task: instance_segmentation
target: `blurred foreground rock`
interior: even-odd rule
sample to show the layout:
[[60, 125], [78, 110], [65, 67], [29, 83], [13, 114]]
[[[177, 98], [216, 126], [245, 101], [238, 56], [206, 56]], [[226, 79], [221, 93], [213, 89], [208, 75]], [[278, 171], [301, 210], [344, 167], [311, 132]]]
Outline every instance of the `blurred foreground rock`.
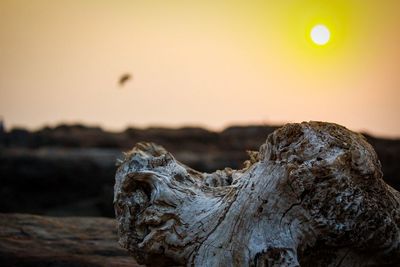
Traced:
[[102, 218], [86, 218], [82, 217], [76, 218], [58, 218], [37, 216], [33, 215], [11, 214], [0, 214], [0, 266], [5, 267], [35, 267], [40, 266], [63, 267], [102, 267], [100, 266], [109, 267], [116, 266], [125, 267], [131, 267], [140, 266], [128, 255], [126, 251], [120, 248], [117, 241], [115, 220]]

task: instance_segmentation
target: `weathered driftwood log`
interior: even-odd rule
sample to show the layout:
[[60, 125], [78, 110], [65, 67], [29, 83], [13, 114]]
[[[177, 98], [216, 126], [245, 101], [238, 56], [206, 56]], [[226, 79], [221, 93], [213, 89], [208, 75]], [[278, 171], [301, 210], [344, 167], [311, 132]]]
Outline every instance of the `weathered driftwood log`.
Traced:
[[115, 196], [115, 207], [119, 228], [119, 243], [132, 253], [136, 260], [149, 266], [318, 266], [378, 266], [400, 263], [399, 233], [400, 217], [399, 207], [400, 199], [399, 193], [384, 183], [380, 169], [380, 163], [373, 149], [360, 134], [356, 134], [339, 125], [319, 122], [289, 124], [277, 130], [269, 136], [258, 152], [251, 152], [245, 168], [241, 170], [227, 169], [210, 174], [198, 172], [176, 161], [173, 156], [161, 147], [150, 143], [139, 143], [129, 152], [116, 173]]

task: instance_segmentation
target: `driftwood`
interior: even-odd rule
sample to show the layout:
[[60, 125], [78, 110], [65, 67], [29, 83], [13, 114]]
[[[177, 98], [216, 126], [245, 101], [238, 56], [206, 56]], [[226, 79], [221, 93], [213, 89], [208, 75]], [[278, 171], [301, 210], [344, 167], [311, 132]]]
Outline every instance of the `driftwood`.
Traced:
[[197, 172], [175, 160], [173, 156], [161, 147], [151, 143], [139, 143], [127, 154], [117, 171], [114, 198], [115, 209], [118, 222], [119, 243], [129, 251], [139, 263], [154, 266], [374, 266], [400, 264], [400, 230], [399, 193], [383, 182], [379, 161], [375, 152], [362, 135], [354, 133], [339, 125], [319, 122], [289, 124], [271, 133], [258, 152], [249, 152], [250, 157], [242, 170], [227, 169], [210, 174]]
[[132, 257], [130, 257], [126, 250], [119, 247], [117, 241], [115, 220], [107, 218], [85, 217], [67, 217], [61, 218], [40, 216], [25, 214], [0, 214], [0, 267], [58, 267], [139, 267]]

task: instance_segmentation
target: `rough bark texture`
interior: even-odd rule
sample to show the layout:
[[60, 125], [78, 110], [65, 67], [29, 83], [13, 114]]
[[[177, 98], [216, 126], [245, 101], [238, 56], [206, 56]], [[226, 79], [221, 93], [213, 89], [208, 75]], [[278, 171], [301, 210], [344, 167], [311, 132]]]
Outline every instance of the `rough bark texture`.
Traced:
[[56, 218], [22, 214], [0, 214], [0, 266], [5, 267], [38, 267], [42, 266], [57, 267], [140, 267], [129, 254], [118, 246], [115, 220], [106, 218], [82, 217]]
[[319, 122], [288, 124], [272, 133], [258, 151], [249, 153], [250, 158], [242, 170], [227, 169], [210, 174], [197, 172], [175, 160], [173, 156], [161, 147], [151, 143], [139, 143], [128, 153], [117, 171], [114, 198], [120, 244], [129, 250], [138, 262], [151, 266], [169, 266], [174, 265], [199, 266], [376, 266], [400, 264], [399, 234], [400, 218], [399, 208], [400, 198], [399, 193], [383, 182], [379, 161], [373, 149], [360, 134], [354, 133], [339, 125]]

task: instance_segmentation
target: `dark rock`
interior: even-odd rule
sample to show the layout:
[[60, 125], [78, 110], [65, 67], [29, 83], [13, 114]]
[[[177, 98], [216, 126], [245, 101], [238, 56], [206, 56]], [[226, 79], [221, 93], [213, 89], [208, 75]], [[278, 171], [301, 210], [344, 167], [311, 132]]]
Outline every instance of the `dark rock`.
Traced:
[[[131, 128], [119, 133], [105, 131], [98, 127], [89, 127], [81, 125], [61, 125], [53, 128], [47, 127], [34, 132], [18, 129], [3, 133], [0, 140], [0, 212], [17, 212], [64, 216], [114, 216], [112, 205], [112, 188], [114, 183], [115, 163], [117, 158], [121, 158], [121, 151], [128, 151], [139, 141], [155, 142], [163, 146], [181, 162], [203, 172], [210, 172], [227, 167], [238, 169], [243, 168], [243, 163], [248, 157], [246, 150], [255, 150], [266, 140], [267, 136], [277, 128], [276, 126], [236, 126], [227, 128], [219, 133], [200, 128], [188, 127], [173, 129], [157, 127], [143, 129]], [[368, 140], [372, 144], [380, 159], [385, 181], [399, 191], [400, 189], [400, 140], [393, 140], [377, 138], [366, 135]]]
[[94, 149], [79, 150], [75, 149], [52, 149], [8, 149], [0, 152], [0, 179], [1, 183], [0, 192], [0, 211], [60, 215], [90, 215], [98, 216], [105, 215], [112, 216], [111, 207], [106, 211], [100, 209], [98, 198], [112, 203], [111, 193], [106, 199], [101, 193], [105, 186], [111, 188], [113, 184], [112, 177], [115, 171], [115, 160], [121, 153], [116, 150]]
[[382, 170], [384, 175], [384, 179], [386, 182], [400, 192], [400, 141], [399, 139], [385, 139], [373, 137], [369, 135], [364, 134], [369, 142], [374, 148], [377, 153], [379, 158], [382, 165]]

